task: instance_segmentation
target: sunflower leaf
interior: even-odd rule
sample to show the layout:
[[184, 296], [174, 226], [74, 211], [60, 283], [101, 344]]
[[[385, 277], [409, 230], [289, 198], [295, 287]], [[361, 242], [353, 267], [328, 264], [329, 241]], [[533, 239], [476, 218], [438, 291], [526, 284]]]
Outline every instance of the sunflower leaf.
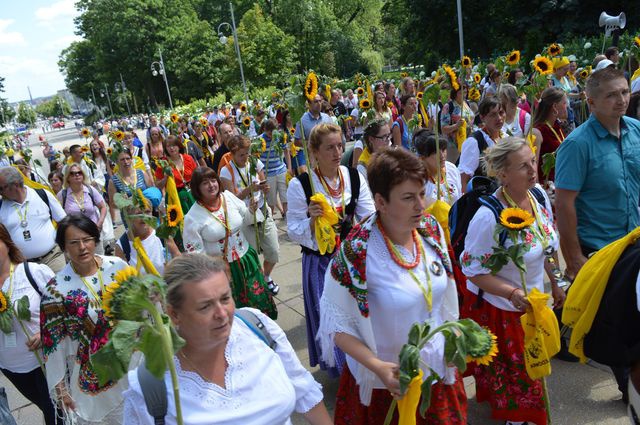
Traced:
[[12, 329], [12, 316], [11, 309], [7, 309], [2, 313], [0, 313], [0, 329], [3, 333], [7, 334], [11, 333]]
[[29, 299], [27, 295], [25, 295], [19, 299], [16, 304], [17, 308], [16, 307], [17, 318], [22, 321], [26, 321], [30, 320], [31, 316]]
[[128, 372], [128, 364], [123, 363], [120, 358], [116, 353], [112, 339], [110, 338], [108, 342], [95, 353], [91, 356], [90, 361], [93, 369], [97, 376], [100, 385], [104, 385], [111, 380], [116, 380], [121, 378]]
[[116, 193], [114, 196], [114, 202], [116, 207], [121, 210], [125, 209], [129, 207], [133, 206], [133, 204], [132, 200], [128, 198], [125, 194], [121, 193]]
[[437, 373], [436, 375], [433, 371], [424, 381], [421, 386], [421, 400], [419, 408], [419, 411], [422, 418], [425, 418], [426, 413], [430, 406], [431, 401], [432, 387], [433, 383], [438, 379]]

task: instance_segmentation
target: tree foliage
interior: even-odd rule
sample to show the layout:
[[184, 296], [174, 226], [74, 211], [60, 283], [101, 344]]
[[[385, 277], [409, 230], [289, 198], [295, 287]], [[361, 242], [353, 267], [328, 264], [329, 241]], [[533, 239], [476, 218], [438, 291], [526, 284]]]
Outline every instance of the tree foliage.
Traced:
[[36, 118], [36, 113], [30, 105], [25, 102], [21, 102], [18, 106], [17, 116], [16, 119], [19, 123], [31, 125], [34, 125]]
[[71, 112], [71, 108], [67, 101], [63, 98], [57, 95], [51, 99], [36, 106], [35, 112], [45, 117], [57, 117], [65, 115], [69, 115]]

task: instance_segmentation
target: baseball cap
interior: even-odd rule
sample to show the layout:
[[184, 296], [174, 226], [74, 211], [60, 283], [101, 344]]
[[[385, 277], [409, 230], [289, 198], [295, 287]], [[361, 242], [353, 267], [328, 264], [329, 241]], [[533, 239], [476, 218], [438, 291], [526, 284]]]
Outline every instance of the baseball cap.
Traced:
[[599, 62], [598, 63], [594, 70], [594, 72], [604, 69], [610, 66], [615, 66], [614, 62], [608, 59], [604, 59]]

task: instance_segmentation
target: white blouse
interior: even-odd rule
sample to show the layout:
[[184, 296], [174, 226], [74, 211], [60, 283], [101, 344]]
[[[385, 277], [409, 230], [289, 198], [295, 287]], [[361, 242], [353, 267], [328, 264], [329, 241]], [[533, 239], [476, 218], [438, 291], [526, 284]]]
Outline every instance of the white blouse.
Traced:
[[[242, 227], [253, 223], [253, 215], [244, 202], [227, 190], [222, 195], [227, 208], [227, 215], [225, 216], [223, 204], [217, 212], [211, 212], [198, 203], [194, 204], [186, 215], [184, 221], [184, 227], [183, 240], [186, 251], [202, 253], [213, 256], [223, 255], [227, 230], [226, 225], [229, 229], [230, 233], [227, 244], [227, 256], [226, 260], [230, 263], [243, 256], [248, 250], [249, 244], [242, 232]], [[235, 251], [238, 257], [233, 256]]]
[[[0, 367], [15, 373], [27, 373], [40, 366], [34, 353], [28, 349], [26, 345], [27, 339], [15, 315], [12, 320], [12, 330], [11, 334], [0, 333]], [[11, 298], [9, 302], [13, 304], [26, 295], [28, 299], [31, 316], [30, 320], [22, 322], [31, 336], [40, 332], [40, 296], [29, 283], [24, 270], [24, 265], [21, 263], [15, 266], [12, 285], [10, 277], [5, 280], [2, 289], [6, 295], [11, 290]], [[55, 275], [48, 266], [34, 263], [30, 263], [29, 268], [34, 280], [42, 293], [45, 286]], [[38, 350], [41, 359], [43, 359], [42, 352]]]
[[[322, 388], [300, 362], [282, 329], [273, 321], [259, 311], [251, 309], [262, 321], [267, 331], [277, 343], [273, 351], [239, 319], [235, 317], [225, 351], [228, 367], [225, 373], [225, 387], [204, 380], [196, 373], [182, 369], [179, 358], [174, 357], [179, 382], [181, 406], [185, 425], [214, 424], [220, 425], [291, 424], [290, 417], [293, 412], [305, 413], [323, 401]], [[148, 414], [136, 370], [128, 373], [130, 389], [125, 392], [124, 425], [153, 425], [153, 419]], [[164, 379], [167, 388], [168, 406], [166, 421], [168, 425], [176, 424], [176, 413], [171, 377], [167, 370]]]
[[[164, 274], [165, 260], [165, 250], [159, 237], [157, 237], [155, 230], [152, 230], [148, 237], [141, 241], [141, 243], [150, 260], [160, 275]], [[136, 267], [138, 262], [137, 256], [137, 252], [133, 246], [133, 241], [129, 239], [130, 253], [130, 258], [128, 263], [133, 267]], [[139, 270], [141, 274], [148, 274], [142, 265]], [[116, 243], [124, 252], [121, 241], [119, 238]]]
[[[489, 208], [481, 206], [469, 224], [468, 231], [465, 241], [465, 249], [460, 258], [463, 274], [468, 277], [490, 274], [490, 270], [483, 266], [491, 256], [495, 245], [494, 234], [496, 226], [496, 220], [494, 214]], [[526, 278], [527, 290], [531, 291], [534, 287], [544, 294], [544, 249], [537, 231], [537, 221], [526, 231], [524, 240], [528, 245], [529, 249], [524, 255], [527, 271]], [[553, 220], [551, 205], [546, 193], [540, 186], [536, 185], [544, 194], [546, 206], [542, 207], [534, 200], [548, 244], [557, 250], [559, 245], [558, 238]], [[516, 288], [521, 288], [521, 278], [517, 267], [510, 261], [495, 275]], [[503, 310], [519, 312], [506, 298], [484, 292], [483, 298], [494, 306]], [[478, 294], [479, 288], [467, 279], [467, 287], [473, 294]], [[508, 236], [505, 243], [506, 249], [514, 244]], [[530, 229], [536, 229], [535, 233]]]
[[[226, 166], [222, 167], [219, 174], [220, 179], [224, 179], [235, 184], [235, 189], [239, 192], [243, 190], [248, 186], [244, 183], [249, 181], [249, 175], [250, 167], [248, 163], [243, 167], [237, 167], [233, 162], [229, 162]], [[256, 219], [258, 223], [264, 221], [264, 216], [262, 212], [262, 208], [264, 204], [264, 196], [262, 191], [258, 190], [252, 194], [257, 203], [258, 209], [256, 212]], [[258, 160], [256, 164], [256, 173], [251, 178], [251, 182], [259, 182], [260, 180], [257, 173], [261, 172], [264, 168], [262, 161]], [[243, 201], [248, 208], [252, 199], [248, 195]]]
[[[307, 213], [308, 207], [305, 194], [302, 185], [298, 179], [295, 178], [290, 181], [287, 193], [288, 206], [287, 217], [287, 226], [288, 234], [292, 241], [313, 250], [318, 250], [317, 243], [310, 227], [310, 218]], [[359, 195], [355, 210], [355, 219], [358, 221], [374, 213], [375, 208], [369, 188], [366, 179], [360, 175], [360, 188]], [[326, 196], [329, 203], [334, 205], [340, 213], [342, 206], [342, 196], [333, 197], [326, 192], [319, 178], [315, 172], [311, 172], [316, 192], [322, 193]], [[346, 208], [351, 199], [351, 185], [348, 168], [340, 165], [339, 169], [344, 181], [344, 204]]]
[[[460, 173], [457, 168], [453, 163], [446, 161], [445, 164], [445, 176], [447, 184], [441, 183], [440, 185], [441, 195], [441, 199], [448, 203], [449, 205], [453, 205], [462, 195], [461, 182], [461, 178]], [[437, 186], [434, 180], [428, 179], [425, 185], [425, 192], [429, 205], [433, 203], [437, 198]]]

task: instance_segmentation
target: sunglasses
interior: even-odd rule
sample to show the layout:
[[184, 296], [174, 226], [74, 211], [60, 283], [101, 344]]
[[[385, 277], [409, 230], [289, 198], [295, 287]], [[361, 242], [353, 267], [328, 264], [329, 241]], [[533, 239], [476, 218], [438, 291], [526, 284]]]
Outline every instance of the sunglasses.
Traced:
[[81, 171], [72, 171], [68, 174], [71, 176], [83, 176], [83, 172]]

